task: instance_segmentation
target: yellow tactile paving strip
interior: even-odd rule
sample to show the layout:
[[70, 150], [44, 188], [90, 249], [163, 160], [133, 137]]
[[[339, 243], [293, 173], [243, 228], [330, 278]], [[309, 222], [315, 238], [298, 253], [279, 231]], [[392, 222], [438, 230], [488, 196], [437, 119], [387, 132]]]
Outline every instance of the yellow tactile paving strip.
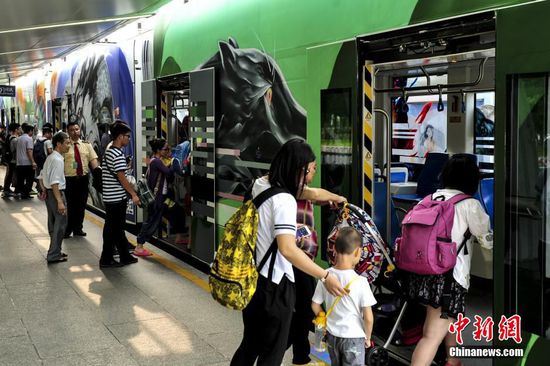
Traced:
[[[185, 278], [206, 291], [210, 292], [208, 283], [204, 280], [191, 272], [186, 270], [176, 263], [157, 254], [153, 251], [148, 248], [148, 249], [154, 255], [147, 257], [154, 260]], [[88, 213], [86, 213], [85, 217], [88, 221], [101, 228], [103, 228], [103, 221]], [[137, 244], [134, 239], [128, 238], [129, 242], [136, 247]]]

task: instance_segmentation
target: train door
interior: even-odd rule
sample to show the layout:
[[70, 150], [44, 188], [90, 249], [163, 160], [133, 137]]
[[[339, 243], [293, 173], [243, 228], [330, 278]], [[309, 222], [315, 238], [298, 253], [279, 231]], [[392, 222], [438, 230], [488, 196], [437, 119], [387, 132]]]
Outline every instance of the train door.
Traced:
[[[410, 27], [400, 30], [358, 38], [357, 43], [361, 76], [360, 81], [363, 132], [362, 160], [354, 169], [362, 169], [363, 207], [372, 214], [374, 221], [391, 248], [399, 232], [402, 215], [422, 198], [439, 188], [439, 172], [450, 155], [465, 154], [477, 162], [484, 176], [487, 200], [479, 193], [476, 197], [490, 216], [493, 212], [494, 158], [494, 122], [495, 90], [494, 75], [495, 53], [495, 25], [494, 12]], [[416, 329], [422, 334], [424, 308], [409, 304], [399, 326], [395, 328], [396, 318], [384, 311], [382, 305], [376, 315], [374, 334], [380, 344], [385, 344], [393, 357], [403, 362], [409, 362], [414, 349]], [[466, 312], [484, 317], [492, 315], [492, 293], [485, 288], [492, 288], [493, 270], [493, 259], [491, 251], [482, 251], [478, 245], [471, 255], [472, 266], [469, 296]], [[475, 342], [471, 333], [463, 334], [466, 344], [478, 346], [487, 344]], [[380, 286], [378, 290], [381, 298], [397, 288]], [[392, 302], [385, 307], [395, 309], [403, 304]], [[444, 352], [440, 352], [435, 360], [444, 360]]]
[[189, 93], [190, 89], [189, 74], [183, 73], [144, 83], [150, 83], [155, 89], [154, 98], [149, 98], [147, 94], [142, 95], [144, 106], [149, 99], [154, 99], [154, 106], [145, 108], [151, 108], [150, 114], [154, 114], [156, 118], [145, 117], [143, 124], [144, 128], [143, 145], [144, 156], [151, 157], [151, 150], [148, 143], [151, 139], [156, 137], [165, 139], [172, 150], [172, 157], [177, 158], [171, 161], [171, 167], [175, 171], [174, 178], [166, 188], [165, 212], [157, 236], [165, 242], [181, 251], [191, 253], [193, 240], [192, 241], [193, 224], [190, 216], [191, 208], [190, 199], [192, 195], [190, 172], [191, 165], [186, 163], [190, 160], [190, 145], [188, 128], [189, 110]]
[[147, 81], [142, 84], [142, 100], [144, 115], [142, 119], [144, 152], [146, 157], [151, 154], [146, 145], [148, 140], [154, 137], [164, 137], [172, 148], [173, 157], [178, 159], [180, 167], [170, 188], [166, 203], [168, 210], [158, 235], [163, 241], [205, 263], [210, 263], [213, 258], [216, 240], [215, 217], [215, 171], [214, 118], [215, 112], [214, 73], [213, 68], [163, 77], [155, 81]]
[[495, 248], [495, 260], [504, 266], [495, 266], [495, 279], [496, 313], [508, 316], [515, 314], [521, 315], [522, 347], [525, 351], [524, 361], [526, 365], [538, 365], [547, 362], [550, 342], [550, 203], [548, 189], [550, 182], [550, 119], [549, 115], [550, 97], [550, 46], [546, 41], [549, 28], [547, 19], [550, 9], [548, 1], [497, 11], [497, 53], [496, 72], [497, 94], [497, 123], [506, 125], [505, 131], [497, 128], [496, 143], [497, 154], [496, 167], [496, 177], [503, 183], [496, 186], [496, 226], [503, 229], [495, 231], [495, 242], [505, 244]]

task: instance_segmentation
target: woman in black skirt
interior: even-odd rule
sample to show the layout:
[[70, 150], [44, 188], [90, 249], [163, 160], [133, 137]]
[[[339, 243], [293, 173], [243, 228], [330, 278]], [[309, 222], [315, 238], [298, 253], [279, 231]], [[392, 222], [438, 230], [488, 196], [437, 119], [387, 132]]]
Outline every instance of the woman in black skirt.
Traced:
[[[426, 318], [423, 329], [423, 336], [417, 345], [412, 358], [412, 365], [430, 365], [441, 342], [445, 339], [448, 354], [449, 347], [456, 346], [455, 334], [448, 333], [450, 323], [455, 322], [459, 313], [464, 314], [465, 306], [465, 296], [469, 287], [469, 279], [472, 248], [472, 243], [476, 242], [486, 249], [492, 249], [492, 235], [489, 217], [479, 201], [473, 198], [461, 201], [456, 204], [452, 232], [452, 241], [459, 245], [464, 241], [467, 230], [471, 233], [471, 239], [466, 242], [465, 249], [461, 250], [457, 257], [457, 261], [451, 275], [420, 275], [407, 272], [404, 277], [404, 287], [406, 296], [411, 300], [426, 305]], [[478, 189], [480, 174], [478, 167], [473, 159], [465, 155], [457, 155], [450, 158], [444, 167], [441, 174], [441, 182], [444, 189], [437, 190], [432, 197], [444, 196], [446, 201], [457, 194], [474, 195]], [[446, 366], [462, 365], [459, 359], [448, 357]], [[450, 293], [449, 301], [443, 301], [443, 292]]]

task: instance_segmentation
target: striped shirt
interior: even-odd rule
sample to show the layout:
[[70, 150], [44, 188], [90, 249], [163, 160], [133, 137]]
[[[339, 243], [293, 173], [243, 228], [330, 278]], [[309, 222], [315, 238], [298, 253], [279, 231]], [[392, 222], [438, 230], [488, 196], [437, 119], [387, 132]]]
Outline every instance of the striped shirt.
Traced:
[[116, 203], [127, 199], [127, 193], [116, 176], [116, 172], [122, 171], [125, 172], [127, 168], [123, 151], [119, 148], [112, 146], [107, 150], [105, 151], [104, 158], [102, 165], [103, 202], [108, 203]]

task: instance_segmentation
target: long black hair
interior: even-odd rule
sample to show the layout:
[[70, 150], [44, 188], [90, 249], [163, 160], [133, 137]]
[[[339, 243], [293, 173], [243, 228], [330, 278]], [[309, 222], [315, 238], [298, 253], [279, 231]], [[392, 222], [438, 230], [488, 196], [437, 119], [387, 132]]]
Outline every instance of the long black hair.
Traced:
[[288, 141], [283, 145], [274, 158], [271, 164], [269, 172], [269, 181], [271, 185], [283, 188], [295, 197], [298, 197], [302, 192], [305, 181], [305, 177], [308, 166], [308, 164], [315, 161], [316, 157], [310, 146], [303, 139], [293, 139]]
[[163, 138], [156, 138], [149, 141], [149, 144], [153, 152], [153, 154], [155, 154], [160, 150], [163, 148], [166, 143], [166, 140]]

